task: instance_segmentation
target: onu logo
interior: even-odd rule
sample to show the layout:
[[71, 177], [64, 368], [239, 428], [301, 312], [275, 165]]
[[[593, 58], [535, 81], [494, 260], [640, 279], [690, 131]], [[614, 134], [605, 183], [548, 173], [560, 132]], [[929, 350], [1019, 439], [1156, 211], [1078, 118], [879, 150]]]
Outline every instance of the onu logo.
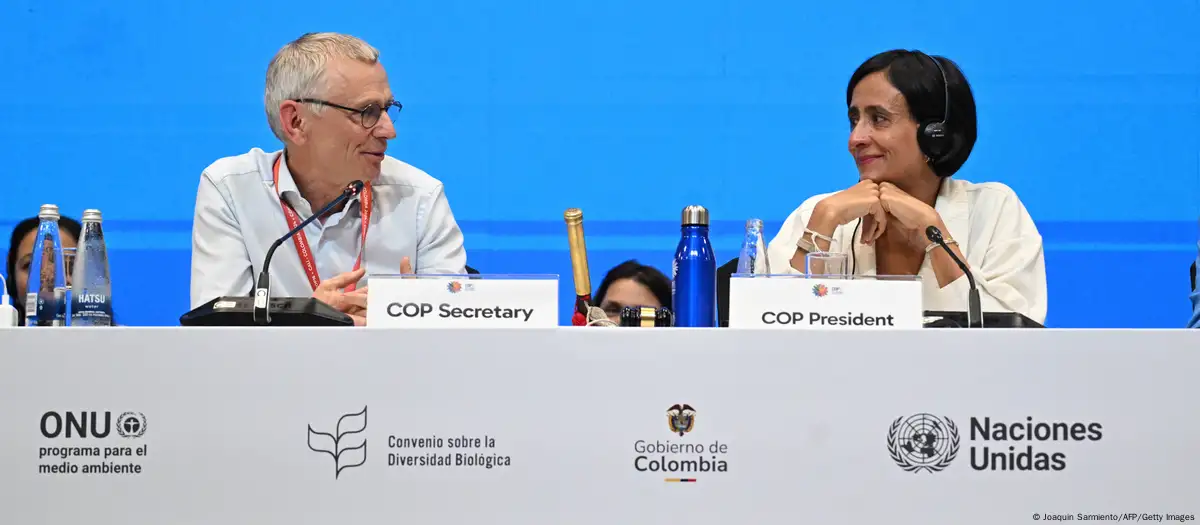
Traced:
[[70, 412], [60, 413], [56, 411], [49, 411], [42, 416], [40, 427], [42, 435], [47, 438], [71, 437], [88, 438], [106, 438], [112, 430], [112, 412]]
[[40, 429], [43, 436], [47, 438], [107, 438], [115, 427], [120, 436], [128, 438], [140, 438], [146, 432], [146, 416], [140, 412], [124, 412], [114, 419], [111, 411], [99, 412], [94, 411], [86, 412], [68, 412], [47, 411], [41, 418]]

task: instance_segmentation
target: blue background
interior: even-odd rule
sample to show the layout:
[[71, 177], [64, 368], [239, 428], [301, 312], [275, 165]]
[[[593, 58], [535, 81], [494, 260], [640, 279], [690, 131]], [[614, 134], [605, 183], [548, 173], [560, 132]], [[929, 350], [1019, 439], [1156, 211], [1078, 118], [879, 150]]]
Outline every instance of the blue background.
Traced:
[[268, 130], [261, 103], [265, 67], [279, 46], [307, 31], [339, 31], [358, 35], [380, 49], [397, 98], [406, 105], [389, 152], [441, 179], [466, 236], [469, 264], [486, 273], [560, 273], [564, 324], [573, 295], [562, 210], [582, 207], [594, 286], [609, 268], [628, 257], [669, 270], [683, 205], [707, 205], [714, 220], [713, 241], [721, 261], [735, 257], [745, 218], [763, 217], [773, 238], [785, 217], [808, 196], [849, 186], [857, 177], [846, 147], [845, 83], [856, 66], [874, 53], [893, 48], [917, 48], [958, 61], [972, 82], [979, 109], [979, 143], [958, 178], [1008, 183], [1021, 196], [1045, 237], [1050, 299], [1048, 325], [1058, 327], [1181, 327], [1189, 316], [1187, 265], [1194, 259], [1200, 203], [1200, 45], [1192, 27], [1200, 12], [1195, 0], [1146, 2], [1080, 1], [983, 3], [935, 0], [906, 3], [872, 0], [851, 3], [718, 0], [593, 2], [417, 0], [402, 3], [210, 0], [182, 5], [130, 0], [119, 6], [75, 0], [6, 0], [0, 7], [0, 72], [0, 181], [0, 228], [7, 228], [51, 201], [75, 218], [92, 206], [105, 212], [119, 318], [129, 325], [174, 325], [188, 306], [191, 219], [199, 173], [216, 158], [280, 146]]

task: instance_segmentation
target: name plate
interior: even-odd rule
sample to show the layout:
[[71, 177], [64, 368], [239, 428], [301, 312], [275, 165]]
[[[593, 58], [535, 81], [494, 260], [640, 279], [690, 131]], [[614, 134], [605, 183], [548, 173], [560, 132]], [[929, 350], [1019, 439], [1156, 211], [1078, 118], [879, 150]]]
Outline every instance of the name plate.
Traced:
[[558, 326], [558, 276], [511, 277], [473, 275], [472, 278], [440, 276], [371, 276], [368, 283], [368, 305], [367, 326], [373, 328], [552, 328]]
[[781, 275], [758, 277], [732, 277], [730, 283], [729, 327], [734, 328], [786, 329], [918, 329], [923, 327], [923, 303], [921, 281], [914, 279], [879, 280], [875, 279], [824, 279]]

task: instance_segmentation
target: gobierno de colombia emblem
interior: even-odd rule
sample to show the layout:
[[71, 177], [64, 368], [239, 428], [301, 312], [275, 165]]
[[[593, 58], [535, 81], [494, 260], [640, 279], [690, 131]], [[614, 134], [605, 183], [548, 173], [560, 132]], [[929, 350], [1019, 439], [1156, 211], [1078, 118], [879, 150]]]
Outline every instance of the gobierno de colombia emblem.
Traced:
[[675, 404], [668, 409], [667, 414], [668, 422], [671, 432], [676, 433], [681, 437], [693, 429], [695, 421], [695, 409], [687, 404]]

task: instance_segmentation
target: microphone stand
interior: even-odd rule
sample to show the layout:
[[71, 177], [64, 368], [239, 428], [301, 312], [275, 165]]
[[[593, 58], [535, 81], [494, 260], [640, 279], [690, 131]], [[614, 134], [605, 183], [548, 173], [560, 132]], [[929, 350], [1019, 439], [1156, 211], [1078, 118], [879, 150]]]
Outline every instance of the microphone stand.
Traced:
[[968, 328], [982, 328], [983, 324], [979, 292], [973, 275], [965, 263], [950, 248], [945, 241], [942, 233], [936, 226], [928, 226], [925, 232], [928, 239], [937, 244], [946, 252], [967, 277], [969, 286], [968, 301]]
[[303, 221], [271, 245], [265, 257], [262, 269], [259, 275], [254, 293], [253, 314], [253, 319], [256, 324], [263, 325], [269, 325], [271, 321], [269, 309], [270, 288], [269, 267], [274, 254], [277, 248], [319, 217], [326, 214], [363, 190], [365, 184], [361, 181], [354, 181], [348, 185], [338, 197]]

